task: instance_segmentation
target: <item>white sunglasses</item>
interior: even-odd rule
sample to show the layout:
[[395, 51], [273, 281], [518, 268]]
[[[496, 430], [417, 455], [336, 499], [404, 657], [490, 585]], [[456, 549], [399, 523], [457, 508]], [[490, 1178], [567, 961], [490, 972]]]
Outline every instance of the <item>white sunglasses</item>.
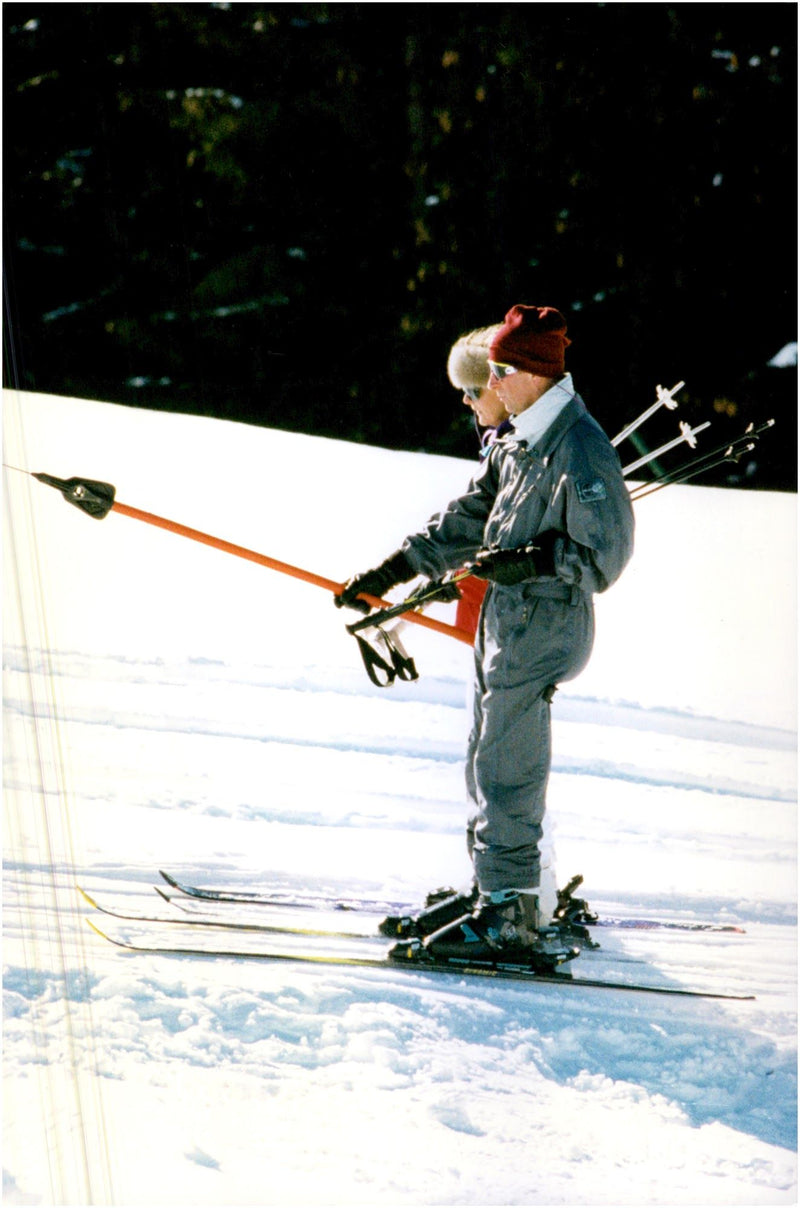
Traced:
[[500, 380], [510, 375], [515, 374], [520, 371], [516, 367], [501, 363], [497, 363], [490, 360], [488, 366], [491, 374]]

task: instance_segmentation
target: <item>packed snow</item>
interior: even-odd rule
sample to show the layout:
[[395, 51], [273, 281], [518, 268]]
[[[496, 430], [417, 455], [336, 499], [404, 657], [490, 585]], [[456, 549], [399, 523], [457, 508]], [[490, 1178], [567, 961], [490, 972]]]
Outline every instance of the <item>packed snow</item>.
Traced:
[[[75, 890], [80, 884], [101, 906], [165, 918], [191, 917], [154, 893], [160, 867], [198, 884], [419, 902], [430, 888], [467, 881], [462, 776], [471, 652], [467, 645], [409, 624], [402, 633], [421, 678], [382, 690], [368, 681], [342, 615], [324, 590], [113, 512], [101, 521], [85, 516], [27, 472], [113, 482], [119, 501], [339, 581], [378, 562], [469, 481], [471, 462], [61, 397], [4, 393], [4, 1201], [9, 1204], [208, 1205], [754, 1205], [796, 1203], [796, 869], [795, 496], [675, 485], [637, 503], [637, 553], [621, 581], [597, 601], [598, 637], [590, 667], [554, 698], [554, 757], [549, 799], [560, 883], [581, 872], [583, 893], [600, 916], [738, 925], [746, 933], [598, 929], [601, 948], [578, 957], [574, 974], [741, 995], [753, 1000], [671, 998], [579, 987], [521, 985], [413, 972], [127, 953], [90, 930], [89, 918], [116, 937], [255, 951], [301, 944], [272, 935], [128, 922], [97, 913]], [[333, 925], [373, 929], [376, 916], [337, 913]], [[381, 955], [382, 941], [351, 940], [340, 949]], [[431, 611], [452, 623], [452, 604]]]

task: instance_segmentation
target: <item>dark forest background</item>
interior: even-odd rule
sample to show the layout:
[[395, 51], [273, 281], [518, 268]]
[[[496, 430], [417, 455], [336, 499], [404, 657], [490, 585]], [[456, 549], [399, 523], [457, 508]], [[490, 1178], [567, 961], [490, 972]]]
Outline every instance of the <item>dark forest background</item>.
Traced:
[[[739, 435], [748, 422], [776, 418], [755, 456], [718, 474], [718, 482], [795, 489], [797, 370], [768, 364], [796, 335], [796, 8], [795, 4], [104, 4], [4, 3], [5, 382], [16, 388], [199, 414], [409, 449], [474, 456], [474, 433], [444, 370], [449, 348], [461, 332], [497, 321], [516, 302], [555, 305], [567, 315], [572, 341], [567, 363], [589, 408], [612, 436], [655, 398], [655, 386], [686, 382], [677, 416], [694, 424], [711, 418], [713, 444]], [[652, 443], [677, 434], [675, 412], [644, 430]]]

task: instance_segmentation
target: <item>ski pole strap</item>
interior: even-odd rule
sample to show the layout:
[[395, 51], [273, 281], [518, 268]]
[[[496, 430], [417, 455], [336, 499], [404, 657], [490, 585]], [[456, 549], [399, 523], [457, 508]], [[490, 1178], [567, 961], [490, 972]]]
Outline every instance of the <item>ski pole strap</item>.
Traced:
[[389, 632], [377, 626], [380, 640], [385, 649], [390, 661], [387, 661], [367, 639], [355, 633], [355, 635], [366, 671], [370, 679], [376, 686], [383, 687], [391, 686], [397, 678], [407, 681], [412, 681], [419, 678], [413, 659], [409, 657], [395, 634]]
[[413, 658], [408, 655], [399, 639], [396, 631], [388, 632], [382, 629], [381, 632], [382, 638], [390, 651], [393, 666], [399, 679], [407, 681], [416, 681], [419, 677]]
[[[365, 668], [370, 679], [376, 686], [383, 687], [390, 686], [396, 677], [394, 670], [382, 657], [367, 640], [355, 634]], [[385, 678], [381, 679], [378, 674], [379, 670]]]

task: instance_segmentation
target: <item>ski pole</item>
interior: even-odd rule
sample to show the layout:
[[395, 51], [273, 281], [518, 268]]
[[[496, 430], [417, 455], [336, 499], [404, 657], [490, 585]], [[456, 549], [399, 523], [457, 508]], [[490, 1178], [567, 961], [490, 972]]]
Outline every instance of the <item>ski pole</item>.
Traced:
[[686, 422], [681, 422], [680, 427], [681, 432], [680, 436], [623, 468], [622, 474], [626, 476], [680, 444], [686, 442], [693, 448], [697, 447], [695, 438], [698, 433], [710, 427], [710, 421], [707, 421], [692, 430]]
[[736, 450], [732, 444], [721, 457], [707, 464], [702, 464], [695, 469], [678, 478], [669, 477], [665, 480], [657, 480], [649, 484], [645, 484], [630, 494], [632, 501], [637, 501], [661, 490], [670, 485], [679, 485], [684, 484], [700, 474], [727, 463], [737, 463], [744, 454], [755, 449], [757, 442], [751, 442]]
[[728, 444], [720, 446], [701, 457], [687, 463], [666, 475], [651, 482], [641, 484], [631, 492], [631, 498], [635, 500], [671, 484], [679, 485], [726, 462], [738, 462], [743, 455], [755, 449], [761, 433], [774, 425], [774, 420], [770, 420], [756, 428], [751, 423], [744, 434]]
[[640, 416], [621, 431], [611, 442], [615, 447], [624, 441], [663, 405], [669, 410], [674, 410], [679, 405], [673, 396], [685, 386], [685, 382], [681, 381], [667, 391], [659, 385], [656, 386], [657, 401], [643, 412]]
[[452, 601], [458, 599], [460, 595], [456, 585], [472, 573], [471, 568], [466, 567], [456, 572], [448, 572], [443, 578], [422, 585], [414, 592], [401, 602], [386, 607], [378, 612], [372, 613], [346, 626], [348, 632], [354, 635], [364, 629], [372, 628], [392, 618], [405, 615], [411, 610], [417, 609], [427, 603], [438, 601]]
[[[689, 461], [649, 483], [644, 483], [633, 489], [630, 496], [634, 500], [671, 484], [679, 484], [727, 461], [735, 461], [745, 452], [752, 450], [761, 434], [776, 425], [774, 419], [770, 419], [757, 426], [751, 422], [740, 436], [707, 452], [698, 458]], [[746, 447], [740, 449], [741, 444]]]
[[[42, 473], [31, 473], [35, 479], [60, 491], [67, 501], [95, 519], [102, 519], [112, 510], [126, 516], [155, 526], [322, 588], [336, 594], [344, 590], [344, 585], [314, 573], [162, 517], [119, 502], [115, 498], [115, 487], [108, 483], [74, 477], [66, 480]], [[410, 610], [407, 614], [408, 621], [471, 645], [475, 644], [472, 635], [456, 627]], [[363, 593], [361, 597], [373, 608], [391, 607], [387, 601]]]

